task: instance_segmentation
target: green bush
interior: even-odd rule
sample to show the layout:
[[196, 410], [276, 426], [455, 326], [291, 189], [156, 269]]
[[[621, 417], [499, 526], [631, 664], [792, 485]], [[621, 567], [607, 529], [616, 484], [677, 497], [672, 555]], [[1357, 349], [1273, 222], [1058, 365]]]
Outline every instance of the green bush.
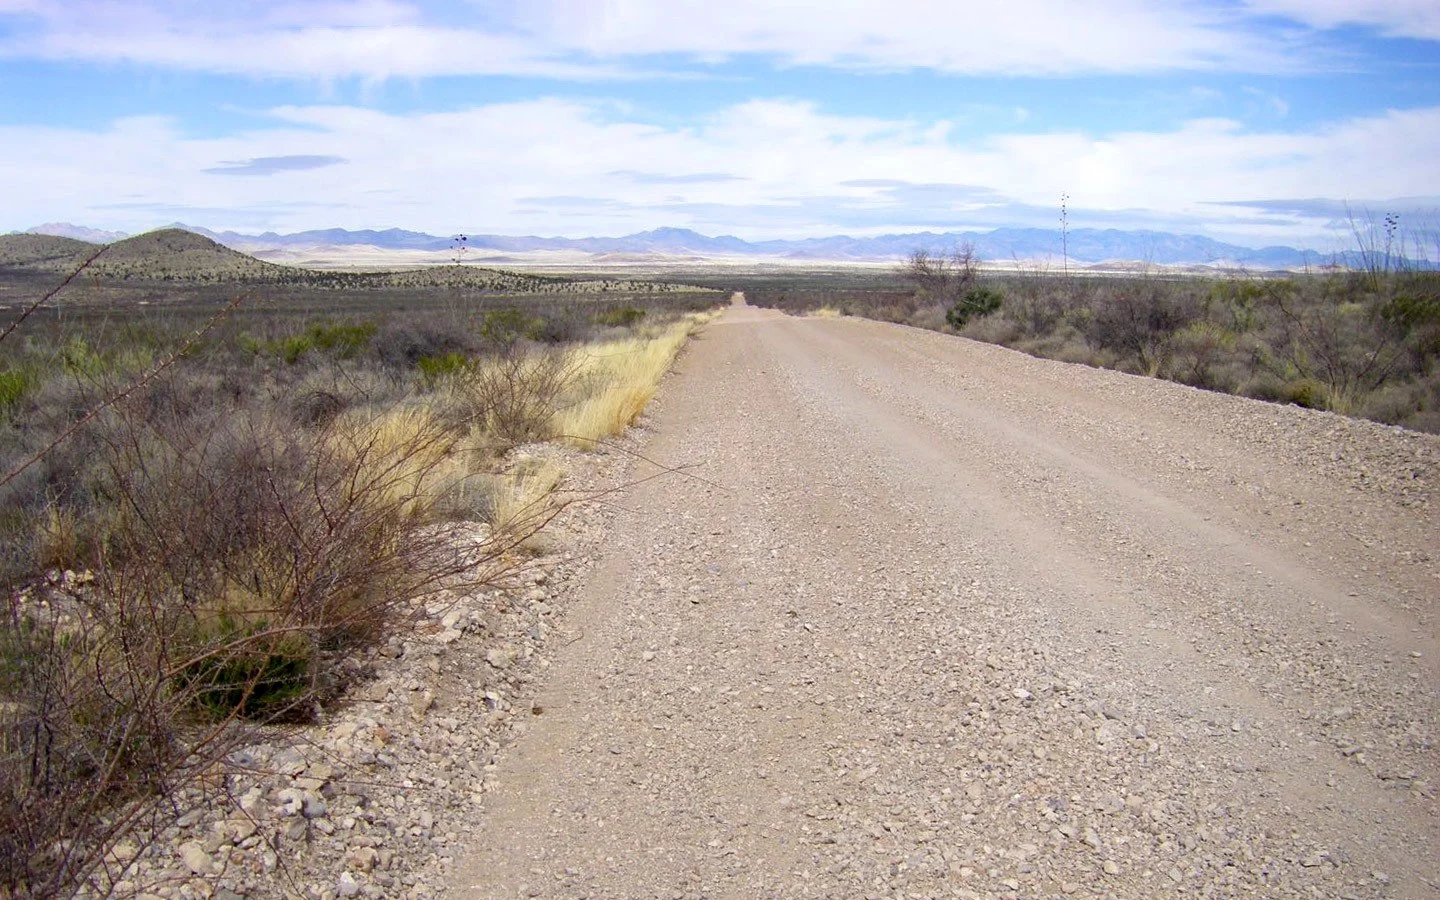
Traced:
[[371, 321], [354, 324], [311, 324], [302, 333], [267, 342], [258, 340], [247, 334], [237, 336], [237, 345], [243, 350], [254, 353], [267, 353], [278, 357], [291, 366], [313, 351], [322, 351], [338, 359], [352, 359], [369, 346], [378, 331], [378, 325]]
[[85, 377], [92, 377], [101, 373], [105, 367], [104, 360], [90, 345], [86, 340], [77, 336], [69, 339], [61, 349], [60, 361], [63, 368], [68, 374]]
[[632, 306], [626, 306], [600, 313], [595, 320], [599, 325], [614, 327], [633, 327], [646, 317], [646, 311]]
[[38, 378], [33, 369], [21, 367], [0, 370], [0, 420], [7, 419], [22, 403], [36, 385]]
[[263, 721], [273, 721], [294, 715], [297, 707], [311, 697], [314, 686], [314, 648], [303, 635], [292, 633], [267, 634], [270, 625], [264, 620], [247, 623], [225, 613], [210, 627], [203, 629], [192, 663], [185, 666], [177, 677], [177, 685], [183, 696], [189, 696], [199, 711], [216, 720], [224, 720], [232, 716]]
[[1328, 393], [1324, 385], [1314, 379], [1299, 379], [1285, 384], [1281, 390], [1279, 399], [1283, 402], [1311, 409], [1326, 409], [1330, 403]]
[[540, 342], [544, 337], [547, 322], [543, 319], [529, 314], [517, 308], [503, 308], [486, 312], [480, 325], [479, 332], [484, 339], [490, 342], [503, 345], [510, 345], [521, 339]]
[[307, 334], [302, 334], [289, 337], [281, 340], [272, 345], [273, 352], [281, 358], [286, 363], [292, 365], [314, 348], [314, 340]]
[[342, 359], [351, 359], [367, 347], [378, 330], [378, 324], [371, 322], [363, 322], [358, 324], [312, 325], [307, 329], [307, 334], [316, 348], [329, 352]]
[[461, 375], [469, 369], [471, 362], [466, 354], [459, 352], [450, 352], [441, 354], [425, 356], [418, 359], [416, 364], [427, 386], [432, 387], [441, 381]]
[[990, 314], [1000, 309], [1004, 298], [998, 290], [981, 287], [968, 290], [946, 313], [946, 321], [952, 328], [961, 329], [973, 318]]

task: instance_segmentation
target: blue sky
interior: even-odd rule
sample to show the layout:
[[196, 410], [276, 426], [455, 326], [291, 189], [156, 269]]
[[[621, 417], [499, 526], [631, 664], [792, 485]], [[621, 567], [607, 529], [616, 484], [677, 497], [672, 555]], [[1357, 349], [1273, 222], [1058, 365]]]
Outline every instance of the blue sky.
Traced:
[[529, 0], [414, 1], [0, 0], [0, 231], [56, 220], [133, 232], [173, 221], [246, 231], [395, 226], [438, 233], [613, 235], [666, 225], [757, 238], [1057, 225], [1060, 194], [1069, 195], [1070, 227], [1152, 228], [1197, 233], [1245, 244], [1289, 243], [1330, 250], [1346, 242], [1345, 212], [1394, 213], [1419, 228], [1440, 228], [1440, 4], [1432, 0], [1228, 0], [1224, 2], [837, 0]]

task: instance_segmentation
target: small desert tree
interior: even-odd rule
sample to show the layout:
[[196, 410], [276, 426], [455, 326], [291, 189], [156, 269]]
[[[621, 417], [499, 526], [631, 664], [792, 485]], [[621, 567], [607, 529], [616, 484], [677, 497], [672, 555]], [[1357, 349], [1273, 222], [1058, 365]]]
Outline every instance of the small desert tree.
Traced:
[[961, 328], [973, 317], [999, 310], [1003, 297], [998, 291], [980, 287], [980, 260], [972, 244], [967, 242], [956, 246], [948, 256], [934, 254], [923, 248], [912, 251], [900, 271], [901, 276], [914, 286], [916, 299], [921, 305], [931, 305], [944, 310], [946, 322], [956, 329]]

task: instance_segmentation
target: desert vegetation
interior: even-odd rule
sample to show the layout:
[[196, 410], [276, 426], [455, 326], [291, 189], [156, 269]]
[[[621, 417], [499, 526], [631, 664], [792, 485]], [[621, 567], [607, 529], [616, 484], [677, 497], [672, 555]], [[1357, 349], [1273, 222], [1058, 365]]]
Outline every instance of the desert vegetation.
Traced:
[[918, 252], [887, 278], [874, 274], [762, 281], [744, 286], [749, 302], [800, 314], [826, 310], [961, 334], [1049, 358], [1164, 378], [1206, 389], [1337, 412], [1429, 432], [1440, 432], [1440, 273], [1408, 262], [1382, 248], [1360, 255], [1361, 266], [1309, 273], [1170, 275], [1160, 270], [1106, 276], [985, 270], [965, 247], [945, 258]]
[[416, 288], [329, 294], [256, 288], [226, 294], [196, 278], [190, 290], [155, 293], [147, 305], [114, 286], [126, 271], [87, 267], [63, 292], [34, 292], [33, 271], [13, 279], [0, 323], [0, 573], [8, 603], [0, 630], [0, 896], [68, 896], [80, 888], [102, 893], [124, 867], [111, 848], [177, 812], [167, 801], [181, 791], [220, 785], [231, 753], [257, 730], [310, 720], [363, 670], [362, 657], [442, 592], [499, 580], [525, 542], [558, 508], [549, 497], [564, 473], [508, 454], [516, 445], [559, 438], [590, 448], [632, 424], [713, 295], [702, 291], [561, 282], [519, 295]]
[[113, 291], [157, 285], [167, 289], [176, 285], [271, 286], [299, 288], [308, 291], [379, 293], [444, 288], [496, 295], [566, 295], [687, 293], [695, 290], [691, 285], [627, 278], [578, 278], [530, 274], [461, 264], [378, 271], [316, 270], [267, 262], [227, 248], [199, 234], [173, 228], [147, 232], [104, 247], [68, 238], [26, 234], [0, 235], [0, 281], [25, 284], [29, 289], [41, 289], [83, 265], [86, 279], [96, 287], [106, 283]]

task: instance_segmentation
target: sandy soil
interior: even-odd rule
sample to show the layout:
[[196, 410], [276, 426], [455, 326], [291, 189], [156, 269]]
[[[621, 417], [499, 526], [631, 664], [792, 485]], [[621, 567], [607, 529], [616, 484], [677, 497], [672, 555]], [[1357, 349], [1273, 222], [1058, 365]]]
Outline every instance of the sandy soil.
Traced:
[[565, 627], [576, 638], [555, 653], [522, 736], [501, 756], [449, 894], [467, 897], [872, 897], [1231, 896], [1428, 897], [1440, 895], [1440, 837], [1435, 736], [1440, 660], [1435, 614], [1440, 585], [1439, 440], [1364, 423], [1029, 357], [938, 334], [853, 319], [797, 319], [738, 305], [694, 343], [662, 392], [645, 455], [692, 468], [632, 487]]

